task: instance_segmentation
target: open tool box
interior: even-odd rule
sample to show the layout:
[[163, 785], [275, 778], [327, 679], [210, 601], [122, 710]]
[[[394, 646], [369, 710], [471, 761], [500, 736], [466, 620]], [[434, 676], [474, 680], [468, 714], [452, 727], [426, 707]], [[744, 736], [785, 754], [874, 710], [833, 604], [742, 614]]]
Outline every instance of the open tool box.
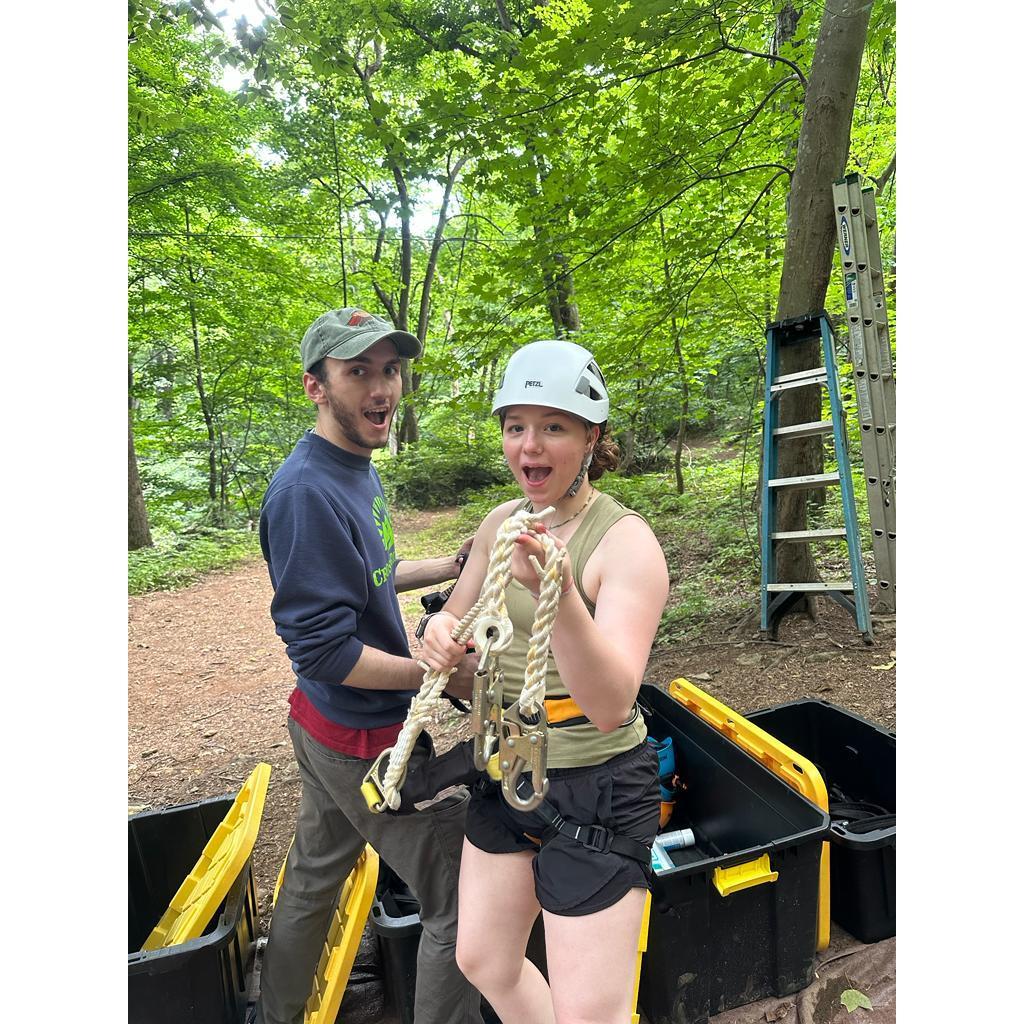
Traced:
[[692, 828], [696, 841], [692, 847], [671, 851], [672, 868], [655, 873], [647, 947], [640, 978], [639, 1003], [652, 1024], [702, 1024], [712, 1014], [771, 995], [782, 996], [800, 990], [811, 982], [816, 948], [819, 875], [823, 841], [828, 838], [829, 817], [702, 718], [659, 689], [645, 684], [639, 694], [652, 737], [673, 739], [677, 774], [684, 784], [666, 830]]

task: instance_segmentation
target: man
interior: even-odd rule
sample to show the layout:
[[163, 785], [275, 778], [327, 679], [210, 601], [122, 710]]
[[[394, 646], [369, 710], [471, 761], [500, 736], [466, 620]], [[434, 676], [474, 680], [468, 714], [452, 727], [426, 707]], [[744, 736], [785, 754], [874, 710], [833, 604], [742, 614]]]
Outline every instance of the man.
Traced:
[[[454, 557], [398, 562], [389, 511], [371, 454], [387, 444], [391, 421], [401, 398], [400, 358], [420, 355], [419, 339], [362, 310], [347, 308], [326, 313], [311, 325], [301, 343], [304, 390], [317, 409], [316, 427], [302, 437], [270, 483], [261, 510], [260, 537], [275, 593], [270, 610], [297, 676], [288, 725], [303, 786], [295, 833], [266, 948], [256, 1020], [262, 1024], [300, 1024], [340, 885], [368, 841], [418, 897], [423, 930], [418, 954], [415, 1017], [417, 1024], [480, 1023], [479, 994], [466, 983], [455, 962], [458, 875], [467, 795], [463, 792], [408, 817], [371, 814], [359, 790], [363, 777], [377, 755], [395, 741], [424, 672], [411, 657], [395, 592], [446, 582], [458, 573]], [[455, 697], [471, 694], [473, 662], [452, 677], [447, 691]]]

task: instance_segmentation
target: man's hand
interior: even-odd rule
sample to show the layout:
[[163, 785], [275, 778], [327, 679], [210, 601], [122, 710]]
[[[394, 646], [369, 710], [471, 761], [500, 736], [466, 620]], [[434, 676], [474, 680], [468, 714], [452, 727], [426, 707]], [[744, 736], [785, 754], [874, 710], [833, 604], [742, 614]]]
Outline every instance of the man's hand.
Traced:
[[454, 559], [456, 566], [456, 576], [461, 570], [469, 556], [475, 537], [475, 535], [465, 540], [459, 549]]
[[463, 700], [470, 700], [472, 696], [473, 679], [479, 663], [479, 656], [475, 653], [467, 653], [449, 679], [444, 692], [448, 695]]

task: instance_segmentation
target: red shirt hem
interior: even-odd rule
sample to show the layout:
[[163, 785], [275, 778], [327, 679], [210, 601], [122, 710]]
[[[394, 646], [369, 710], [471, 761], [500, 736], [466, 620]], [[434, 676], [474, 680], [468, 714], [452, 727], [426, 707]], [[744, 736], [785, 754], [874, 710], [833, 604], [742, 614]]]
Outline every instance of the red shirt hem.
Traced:
[[291, 709], [290, 716], [318, 742], [332, 750], [364, 759], [374, 759], [383, 751], [395, 743], [404, 723], [400, 722], [376, 728], [352, 728], [332, 721], [323, 716], [300, 689], [296, 688], [288, 698]]

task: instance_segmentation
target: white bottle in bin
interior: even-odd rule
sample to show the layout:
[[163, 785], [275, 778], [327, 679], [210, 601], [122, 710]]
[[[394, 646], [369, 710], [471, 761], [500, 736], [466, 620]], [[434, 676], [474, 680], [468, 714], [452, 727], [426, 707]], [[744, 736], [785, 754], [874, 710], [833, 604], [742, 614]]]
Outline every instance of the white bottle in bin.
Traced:
[[657, 842], [662, 846], [664, 850], [681, 849], [687, 848], [695, 845], [695, 836], [692, 829], [680, 829], [667, 833], [663, 833], [657, 836]]
[[652, 867], [656, 874], [672, 870], [675, 866], [668, 851], [674, 849], [683, 849], [695, 845], [695, 837], [692, 829], [682, 829], [658, 835], [652, 843]]

